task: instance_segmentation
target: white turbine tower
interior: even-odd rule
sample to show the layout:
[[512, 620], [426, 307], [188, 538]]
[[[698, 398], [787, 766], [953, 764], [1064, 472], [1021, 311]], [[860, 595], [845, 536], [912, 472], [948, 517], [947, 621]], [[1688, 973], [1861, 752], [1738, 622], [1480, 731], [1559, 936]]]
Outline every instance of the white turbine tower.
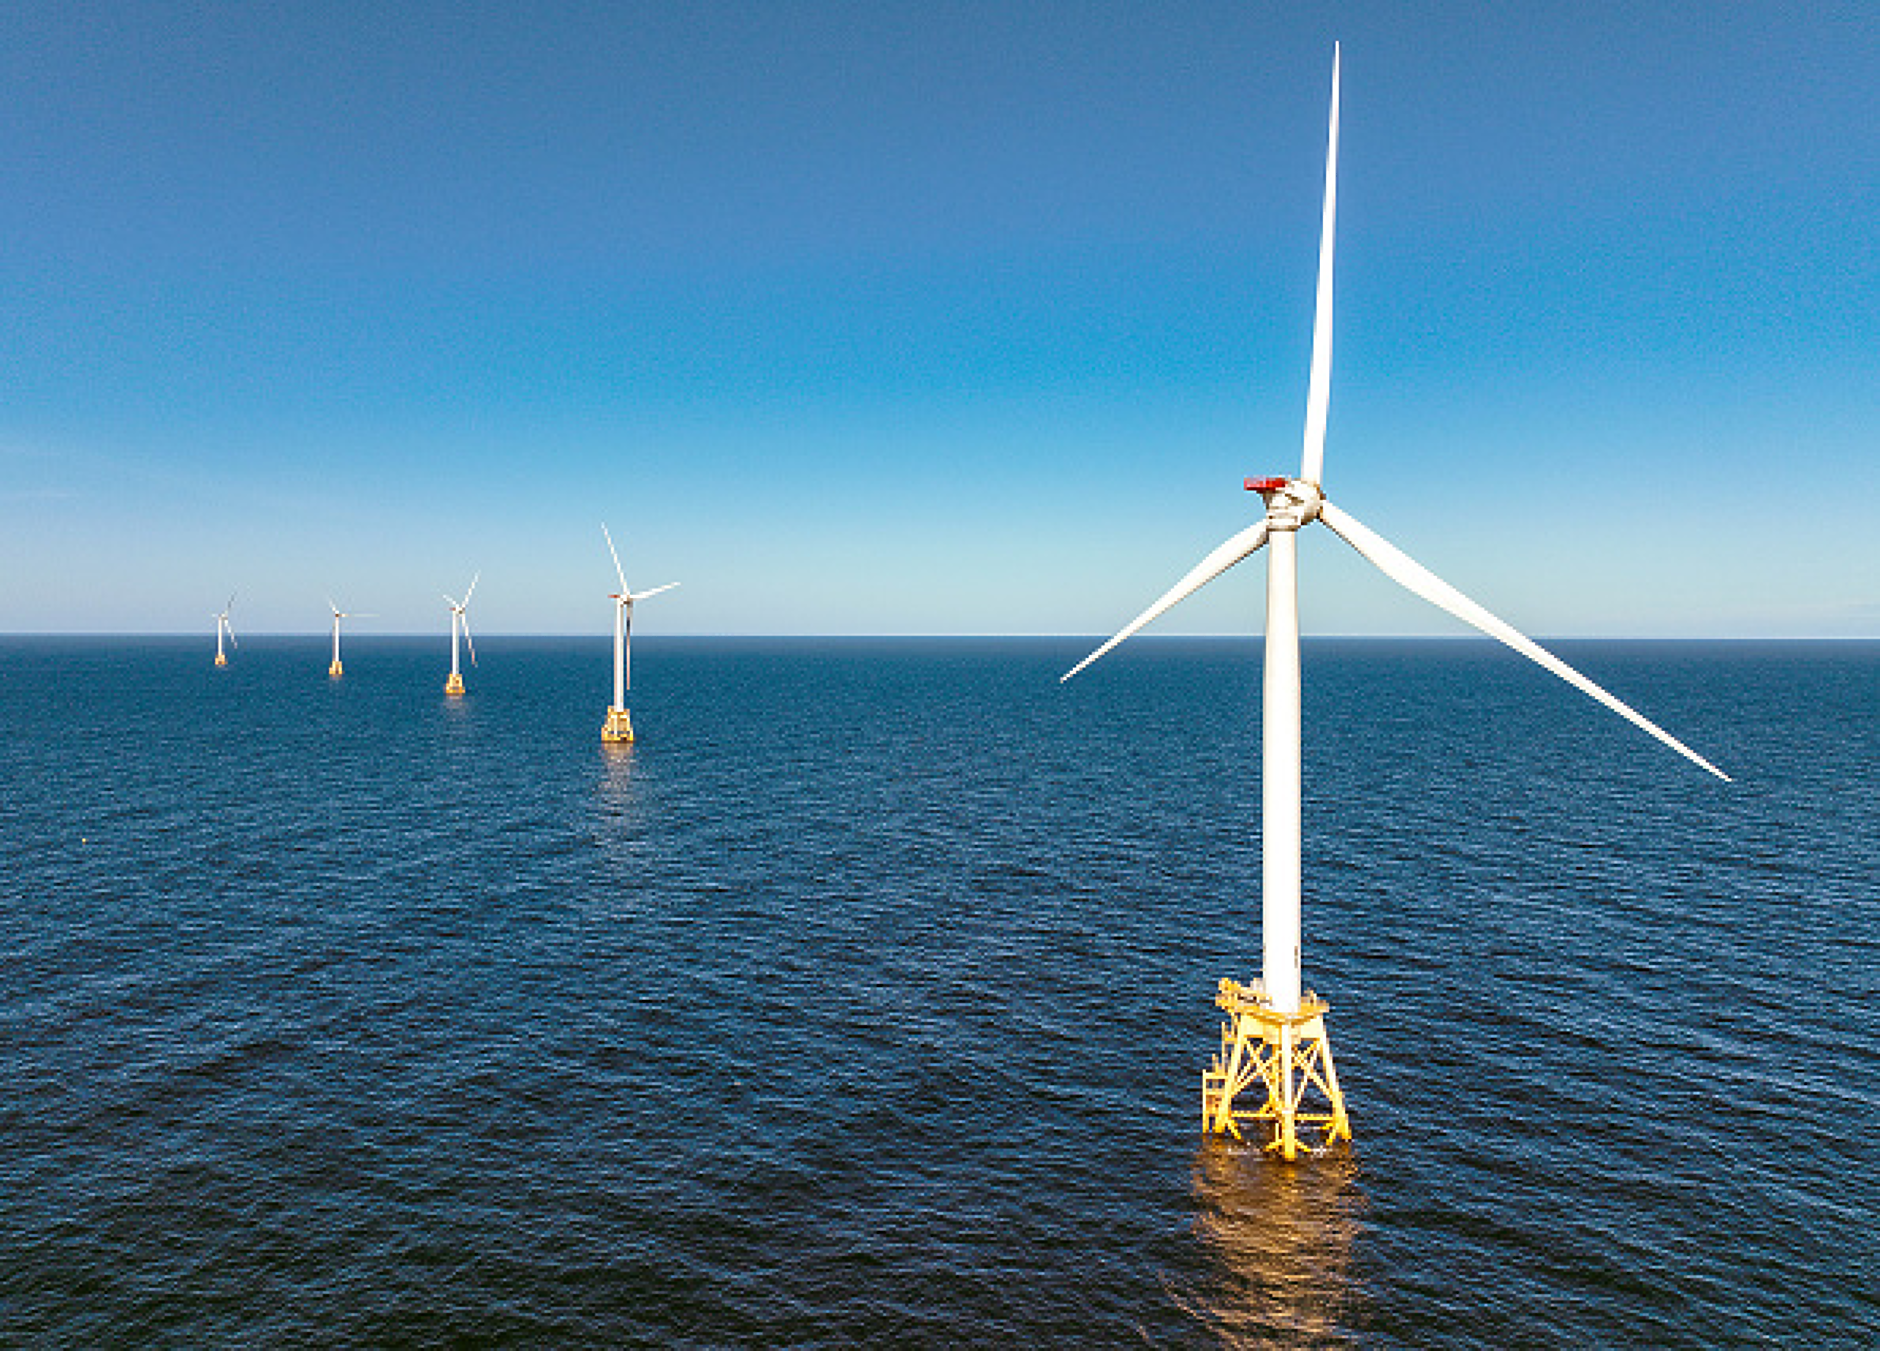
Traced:
[[226, 667], [229, 663], [224, 650], [224, 635], [229, 648], [238, 647], [230, 620], [230, 613], [235, 596], [233, 592], [223, 611], [213, 616], [216, 622], [217, 648], [214, 664], [217, 667]]
[[625, 697], [630, 684], [630, 627], [634, 603], [678, 586], [676, 582], [633, 594], [627, 585], [610, 533], [603, 522], [602, 527], [617, 574], [620, 590], [609, 597], [615, 601], [614, 647], [614, 683], [613, 702], [608, 711], [601, 735], [604, 743], [631, 743], [634, 737]]
[[451, 610], [451, 639], [452, 667], [445, 686], [445, 694], [458, 697], [464, 693], [464, 686], [460, 671], [459, 656], [459, 635], [460, 629], [464, 646], [468, 649], [471, 665], [477, 664], [467, 616], [467, 608], [476, 585], [480, 578], [480, 570], [474, 577], [462, 601], [443, 595]]
[[329, 677], [338, 678], [343, 675], [340, 647], [340, 621], [345, 618], [367, 618], [375, 616], [362, 612], [343, 612], [329, 596], [328, 601], [332, 616], [333, 653], [329, 669]]
[[[1335, 46], [1314, 331], [1302, 460], [1299, 477], [1246, 480], [1266, 503], [1263, 518], [1220, 545], [1156, 602], [1062, 678], [1066, 680], [1259, 548], [1269, 547], [1262, 711], [1262, 979], [1247, 985], [1221, 980], [1216, 1002], [1227, 1014], [1221, 1053], [1203, 1082], [1203, 1128], [1239, 1136], [1238, 1121], [1271, 1122], [1271, 1148], [1290, 1160], [1297, 1155], [1299, 1125], [1322, 1126], [1325, 1144], [1351, 1135], [1322, 1020], [1328, 1005], [1300, 987], [1301, 782], [1300, 688], [1296, 564], [1297, 531], [1319, 520], [1392, 580], [1546, 668], [1720, 779], [1729, 777], [1662, 729], [1447, 584], [1324, 497], [1321, 485], [1330, 378], [1333, 254], [1339, 97], [1339, 55]], [[1235, 1095], [1257, 1082], [1264, 1085], [1267, 1099], [1258, 1110], [1236, 1110]], [[1326, 1111], [1308, 1112], [1301, 1106], [1309, 1084], [1326, 1099]]]

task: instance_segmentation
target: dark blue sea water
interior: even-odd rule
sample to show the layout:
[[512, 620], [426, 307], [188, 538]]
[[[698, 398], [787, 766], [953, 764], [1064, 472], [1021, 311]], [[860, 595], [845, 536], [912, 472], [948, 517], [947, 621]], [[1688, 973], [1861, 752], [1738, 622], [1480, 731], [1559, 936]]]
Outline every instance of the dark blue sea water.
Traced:
[[1322, 994], [1357, 1137], [1350, 1150], [1290, 1167], [1198, 1131], [1199, 1076], [1216, 1044], [1215, 980], [1258, 970], [1258, 645], [1141, 640], [1061, 689], [1082, 641], [641, 641], [635, 654], [637, 746], [611, 753], [597, 741], [611, 674], [605, 641], [485, 639], [462, 701], [444, 699], [445, 642], [357, 637], [332, 682], [323, 639], [248, 639], [219, 673], [203, 640], [0, 641], [0, 1345], [41, 1347], [1113, 1345], [1447, 1347], [1871, 1346], [1880, 1341], [1879, 644], [1560, 644], [1561, 653], [1739, 777], [1724, 786], [1490, 642], [1307, 642], [1306, 981]]

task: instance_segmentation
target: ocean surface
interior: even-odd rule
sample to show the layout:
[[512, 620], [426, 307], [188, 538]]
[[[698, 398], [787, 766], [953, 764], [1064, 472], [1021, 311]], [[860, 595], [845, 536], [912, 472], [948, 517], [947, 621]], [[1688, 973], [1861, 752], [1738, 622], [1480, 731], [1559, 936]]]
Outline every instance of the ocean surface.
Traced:
[[1560, 643], [1557, 651], [1738, 777], [1720, 784], [1556, 680], [1486, 640], [1306, 642], [1305, 980], [1322, 995], [1356, 1141], [1291, 1167], [1198, 1129], [1199, 1078], [1217, 1044], [1216, 980], [1258, 974], [1258, 643], [1140, 639], [1061, 688], [1083, 640], [643, 640], [635, 646], [634, 747], [599, 744], [611, 677], [607, 640], [483, 638], [464, 699], [445, 700], [442, 637], [349, 637], [345, 678], [326, 677], [326, 638], [248, 638], [219, 672], [210, 639], [0, 639], [0, 1345], [24, 1347], [640, 1346], [1875, 1347], [1880, 1327], [1880, 643]]

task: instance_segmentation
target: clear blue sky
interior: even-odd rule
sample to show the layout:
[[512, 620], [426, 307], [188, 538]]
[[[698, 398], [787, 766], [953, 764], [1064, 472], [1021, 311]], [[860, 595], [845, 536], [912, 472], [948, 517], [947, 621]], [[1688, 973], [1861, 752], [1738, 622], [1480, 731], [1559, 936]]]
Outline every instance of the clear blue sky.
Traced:
[[[1116, 628], [1258, 509], [1241, 478], [1297, 470], [1332, 40], [1346, 52], [1336, 355], [1325, 486], [1336, 501], [1482, 602], [1536, 635], [1880, 635], [1880, 11], [1870, 2], [1726, 4], [795, 3], [15, 4], [0, 9], [0, 630], [200, 630], [233, 590], [240, 632], [319, 630], [327, 594], [382, 615], [379, 631], [446, 631], [443, 602], [479, 569], [478, 632], [608, 632], [606, 518], [636, 586], [684, 581], [640, 615], [646, 633], [1100, 633]], [[1301, 550], [1307, 632], [1459, 632], [1317, 530]], [[1257, 628], [1263, 569], [1255, 560], [1158, 624], [1161, 633]]]

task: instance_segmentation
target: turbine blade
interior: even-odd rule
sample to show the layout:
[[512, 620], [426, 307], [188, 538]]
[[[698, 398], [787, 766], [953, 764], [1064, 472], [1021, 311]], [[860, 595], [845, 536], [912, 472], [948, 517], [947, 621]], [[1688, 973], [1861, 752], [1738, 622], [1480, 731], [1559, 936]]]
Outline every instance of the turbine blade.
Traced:
[[668, 590], [678, 587], [680, 583], [667, 584], [639, 593], [632, 594], [626, 599], [636, 602]]
[[1267, 522], [1263, 519], [1254, 525], [1238, 533], [1211, 552], [1173, 587], [1128, 625], [1060, 678], [1061, 683], [1065, 682], [1169, 609], [1260, 548], [1267, 539]]
[[475, 576], [467, 591], [462, 603], [465, 608], [468, 605], [477, 583], [480, 579], [480, 569]]
[[1431, 603], [1514, 649], [1613, 711], [1718, 778], [1730, 783], [1730, 776], [1610, 693], [1424, 568], [1342, 509], [1327, 501], [1320, 507], [1320, 519], [1358, 552], [1393, 580]]
[[621, 593], [624, 595], [628, 593], [629, 589], [625, 581], [623, 571], [609, 531], [603, 521], [601, 525], [616, 571]]
[[1315, 314], [1307, 409], [1300, 478], [1317, 485], [1322, 480], [1324, 448], [1328, 411], [1332, 340], [1334, 229], [1336, 206], [1336, 172], [1339, 126], [1340, 51], [1335, 43]]
[[459, 610], [463, 608], [455, 599], [450, 597], [446, 594], [440, 593], [452, 610]]
[[474, 668], [477, 663], [473, 640], [467, 618], [467, 613], [460, 616], [463, 629], [463, 633], [469, 657]]

